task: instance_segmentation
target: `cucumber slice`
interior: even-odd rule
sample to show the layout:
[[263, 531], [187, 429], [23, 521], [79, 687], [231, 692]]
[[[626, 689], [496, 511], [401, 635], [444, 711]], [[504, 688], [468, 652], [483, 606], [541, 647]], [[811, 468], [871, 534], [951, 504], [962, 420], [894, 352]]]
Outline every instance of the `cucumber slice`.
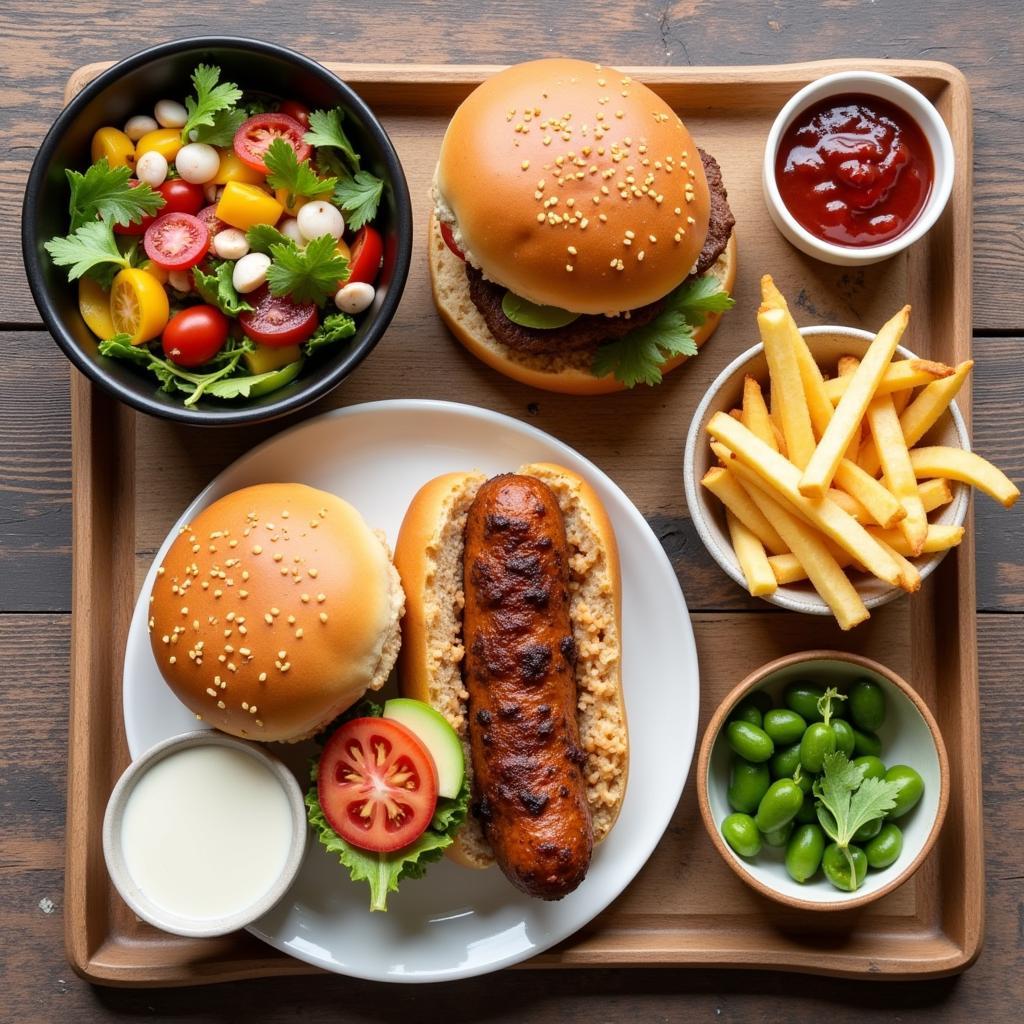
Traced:
[[438, 777], [438, 793], [439, 797], [456, 798], [461, 788], [465, 771], [463, 749], [458, 736], [442, 715], [426, 703], [408, 698], [398, 698], [386, 701], [382, 717], [396, 721], [410, 730], [421, 740], [433, 757]]

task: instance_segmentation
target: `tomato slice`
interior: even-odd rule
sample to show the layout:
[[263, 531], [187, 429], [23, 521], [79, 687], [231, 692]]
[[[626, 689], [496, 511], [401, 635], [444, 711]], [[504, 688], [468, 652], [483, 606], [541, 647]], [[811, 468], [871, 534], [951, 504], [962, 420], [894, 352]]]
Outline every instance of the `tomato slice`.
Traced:
[[365, 225], [356, 234], [350, 245], [350, 254], [349, 275], [345, 283], [362, 282], [372, 284], [376, 278], [380, 268], [383, 251], [383, 243], [380, 233], [370, 225]]
[[217, 204], [211, 204], [200, 209], [195, 215], [201, 222], [205, 224], [210, 233], [211, 237], [226, 229], [228, 225], [217, 217]]
[[205, 200], [202, 186], [179, 178], [164, 181], [156, 190], [163, 196], [165, 203], [161, 209], [161, 213], [179, 212], [196, 215], [204, 204]]
[[161, 342], [165, 355], [171, 360], [182, 367], [198, 367], [208, 362], [221, 349], [228, 337], [229, 319], [218, 309], [210, 305], [196, 305], [184, 309], [170, 319], [164, 329]]
[[393, 720], [369, 717], [353, 719], [337, 729], [328, 741], [320, 760], [318, 774], [318, 796], [327, 821], [340, 836], [354, 846], [376, 852], [392, 852], [410, 844], [426, 830], [434, 813], [437, 801], [437, 774], [431, 755], [421, 741], [406, 727]]
[[265, 174], [268, 170], [263, 161], [263, 155], [275, 139], [282, 138], [294, 149], [299, 162], [308, 158], [312, 148], [302, 140], [305, 130], [300, 122], [284, 113], [262, 113], [249, 118], [239, 128], [234, 136], [233, 147], [239, 158], [250, 167]]
[[[113, 227], [114, 232], [121, 235], [136, 236], [143, 235], [151, 223], [155, 220], [157, 215], [149, 216], [144, 215], [141, 221], [137, 223], [130, 223], [126, 225], [116, 224]], [[137, 187], [140, 182], [136, 179], [130, 179], [128, 183], [130, 187]]]
[[254, 306], [253, 312], [244, 312], [239, 315], [239, 321], [246, 335], [258, 343], [274, 347], [296, 344], [307, 339], [316, 330], [318, 323], [317, 306], [311, 303], [297, 304], [284, 297], [273, 297], [267, 288], [263, 288], [247, 297], [247, 301]]
[[206, 225], [195, 216], [185, 213], [178, 212], [160, 215], [147, 229], [144, 238], [144, 247], [147, 255], [153, 262], [167, 270], [187, 269], [199, 263], [207, 253], [211, 241], [210, 232]]
[[300, 102], [293, 100], [284, 100], [279, 105], [279, 112], [293, 118], [302, 125], [304, 129], [308, 130], [310, 126], [309, 115], [310, 117], [310, 109]]
[[441, 221], [440, 228], [440, 232], [445, 243], [451, 252], [461, 260], [465, 262], [465, 255], [455, 242], [453, 233], [449, 224]]

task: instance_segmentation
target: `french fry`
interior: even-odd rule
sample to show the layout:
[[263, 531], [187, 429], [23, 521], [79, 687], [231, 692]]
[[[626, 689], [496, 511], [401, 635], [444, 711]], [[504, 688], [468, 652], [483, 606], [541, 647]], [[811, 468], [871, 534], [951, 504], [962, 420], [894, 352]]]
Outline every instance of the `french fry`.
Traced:
[[771, 495], [757, 486], [749, 484], [749, 494], [765, 516], [773, 522], [803, 568], [815, 589], [832, 611], [841, 629], [848, 630], [867, 619], [869, 613], [856, 589], [837, 562], [820, 534], [793, 515]]
[[787, 450], [784, 437], [773, 418], [771, 425], [773, 433], [775, 437], [776, 448], [784, 457], [787, 456]]
[[952, 491], [947, 480], [940, 478], [932, 478], [919, 483], [918, 488], [926, 513], [930, 512], [951, 502], [952, 498]]
[[[930, 524], [921, 553], [926, 554], [947, 550], [960, 544], [965, 532], [965, 527], [942, 524]], [[904, 535], [898, 530], [883, 530], [872, 526], [869, 531], [875, 538], [894, 551], [904, 556], [910, 556], [910, 548]]]
[[931, 446], [915, 449], [908, 455], [912, 472], [919, 478], [940, 477], [964, 482], [984, 492], [1006, 508], [1011, 508], [1020, 496], [1020, 490], [1005, 474], [991, 463], [974, 453], [962, 449], [942, 446]]
[[859, 501], [848, 493], [837, 488], [829, 488], [828, 497], [861, 525], [877, 525], [875, 520]]
[[927, 517], [918, 491], [917, 484], [891, 395], [871, 400], [867, 412], [867, 420], [875, 446], [880, 454], [884, 478], [889, 489], [906, 511], [906, 515], [899, 523], [899, 529], [907, 539], [912, 554], [919, 554], [923, 546], [927, 530]]
[[854, 374], [836, 409], [833, 417], [799, 480], [799, 491], [806, 497], [819, 499], [824, 496], [833, 478], [836, 467], [843, 456], [893, 355], [909, 319], [910, 307], [906, 306], [880, 329]]
[[768, 561], [764, 546], [758, 538], [727, 509], [726, 518], [733, 549], [747, 583], [748, 592], [754, 597], [767, 596], [773, 593], [777, 588], [777, 582], [773, 571]]
[[898, 418], [908, 405], [912, 396], [912, 391], [905, 389], [891, 394], [893, 405]]
[[[861, 422], [853, 434], [844, 456], [852, 462], [857, 461], [863, 434], [863, 423]], [[840, 377], [850, 378], [859, 365], [859, 359], [851, 356], [844, 356], [839, 359], [837, 367]]]
[[[889, 365], [879, 383], [875, 393], [876, 398], [886, 394], [927, 385], [938, 379], [948, 377], [954, 374], [954, 369], [945, 364], [916, 358], [894, 361]], [[849, 384], [848, 378], [841, 375], [826, 382], [824, 386], [830, 401], [834, 404], [838, 403]]]
[[778, 408], [780, 424], [786, 443], [788, 456], [800, 469], [806, 465], [815, 449], [815, 440], [796, 355], [791, 344], [786, 322], [787, 314], [778, 308], [762, 307], [758, 313], [757, 320], [769, 369], [773, 406]]
[[[802, 581], [808, 578], [807, 573], [797, 557], [792, 553], [768, 556], [768, 560], [779, 586], [783, 586]], [[852, 561], [846, 553], [841, 553], [842, 557], [837, 557], [836, 552], [831, 552], [840, 568], [845, 569], [852, 565]]]
[[885, 528], [892, 528], [907, 515], [906, 510], [894, 496], [878, 481], [849, 459], [843, 458], [837, 467], [834, 482], [838, 487], [857, 500], [869, 514], [872, 521]]
[[[921, 585], [921, 578], [917, 567], [906, 557], [890, 545], [879, 535], [875, 534], [875, 538], [884, 549], [890, 554], [900, 567], [901, 571], [901, 586], [907, 593], [913, 593], [919, 590]], [[903, 536], [899, 531], [895, 531], [902, 538]]]
[[800, 470], [726, 414], [719, 412], [712, 417], [706, 428], [713, 437], [729, 448], [739, 461], [746, 465], [768, 484], [772, 491], [781, 495], [792, 506], [877, 577], [896, 586], [900, 576], [899, 568], [891, 556], [880, 547], [861, 525], [828, 498], [814, 501], [805, 497], [799, 490]]
[[747, 374], [744, 379], [741, 422], [765, 443], [777, 450], [778, 446], [775, 436], [769, 411], [764, 399], [760, 383], [753, 377]]
[[738, 421], [742, 422], [742, 410], [735, 408], [729, 411], [729, 415]]
[[772, 423], [773, 432], [775, 436], [777, 449], [783, 456], [788, 458], [788, 451], [781, 424], [780, 404], [777, 396], [770, 388], [768, 397], [770, 418]]
[[725, 507], [730, 512], [773, 554], [783, 553], [789, 549], [777, 532], [762, 514], [733, 474], [723, 467], [713, 467], [707, 471], [700, 483], [714, 494]]

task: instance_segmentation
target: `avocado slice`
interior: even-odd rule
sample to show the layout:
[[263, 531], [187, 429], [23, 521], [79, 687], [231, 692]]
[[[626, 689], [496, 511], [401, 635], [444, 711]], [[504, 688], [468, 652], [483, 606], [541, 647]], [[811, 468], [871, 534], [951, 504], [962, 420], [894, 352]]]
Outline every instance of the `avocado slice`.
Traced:
[[536, 329], [552, 329], [566, 326], [578, 319], [580, 315], [554, 306], [540, 305], [531, 302], [507, 290], [502, 300], [502, 311], [509, 320], [524, 327]]
[[438, 796], [452, 798], [457, 797], [462, 785], [465, 772], [463, 749], [458, 736], [441, 714], [424, 702], [407, 698], [394, 698], [384, 704], [383, 717], [396, 721], [410, 730], [427, 748], [433, 758], [438, 777]]

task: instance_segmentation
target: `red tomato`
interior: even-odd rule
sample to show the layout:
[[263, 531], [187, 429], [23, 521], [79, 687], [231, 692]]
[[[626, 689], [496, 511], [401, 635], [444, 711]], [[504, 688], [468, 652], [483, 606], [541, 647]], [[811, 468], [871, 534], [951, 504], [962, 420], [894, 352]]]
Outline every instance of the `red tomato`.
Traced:
[[197, 265], [207, 253], [210, 245], [210, 232], [206, 225], [195, 216], [180, 212], [161, 215], [146, 229], [144, 240], [144, 247], [147, 255], [153, 262], [167, 270], [182, 270]]
[[171, 360], [182, 367], [198, 367], [208, 362], [221, 349], [228, 337], [229, 319], [218, 309], [209, 305], [198, 305], [186, 308], [171, 318], [165, 326], [162, 336], [162, 345], [165, 355]]
[[313, 303], [296, 304], [286, 298], [272, 296], [268, 289], [264, 288], [247, 297], [248, 302], [254, 306], [253, 311], [240, 313], [239, 321], [246, 335], [256, 342], [273, 347], [280, 347], [296, 344], [306, 339], [316, 330], [318, 323], [317, 307]]
[[380, 268], [383, 251], [382, 237], [371, 225], [365, 225], [356, 234], [350, 245], [351, 254], [349, 266], [350, 273], [345, 283], [362, 282], [372, 284], [376, 278]]
[[304, 129], [308, 130], [310, 126], [309, 116], [310, 112], [308, 107], [294, 100], [285, 100], [280, 103], [279, 108], [279, 113], [284, 114], [292, 118], [301, 124]]
[[461, 260], [465, 261], [465, 255], [455, 243], [454, 236], [451, 228], [446, 222], [441, 222], [440, 227], [440, 231], [444, 242], [451, 252]]
[[343, 839], [355, 846], [376, 852], [392, 852], [410, 844], [423, 833], [431, 821], [437, 802], [437, 777], [432, 757], [424, 745], [409, 729], [392, 720], [372, 717], [354, 719], [339, 727], [330, 738], [321, 756], [318, 773], [319, 801], [329, 824]]
[[217, 204], [213, 204], [200, 209], [195, 215], [209, 230], [211, 237], [226, 229], [228, 225], [219, 219], [216, 214]]
[[161, 213], [181, 212], [192, 215], [196, 215], [205, 203], [203, 187], [178, 178], [165, 180], [156, 190], [163, 196], [165, 203], [161, 209]]
[[[115, 224], [113, 229], [116, 234], [134, 236], [143, 235], [150, 224], [156, 219], [156, 215], [152, 216], [143, 216], [142, 222], [125, 225]], [[130, 179], [128, 183], [130, 187], [137, 187], [140, 182], [136, 179]]]
[[265, 113], [255, 115], [243, 122], [234, 136], [233, 145], [236, 154], [245, 164], [262, 173], [267, 173], [267, 168], [263, 161], [263, 155], [276, 138], [282, 138], [295, 150], [298, 161], [302, 161], [308, 158], [311, 152], [311, 147], [303, 141], [304, 129], [301, 123], [286, 114], [280, 113]]

